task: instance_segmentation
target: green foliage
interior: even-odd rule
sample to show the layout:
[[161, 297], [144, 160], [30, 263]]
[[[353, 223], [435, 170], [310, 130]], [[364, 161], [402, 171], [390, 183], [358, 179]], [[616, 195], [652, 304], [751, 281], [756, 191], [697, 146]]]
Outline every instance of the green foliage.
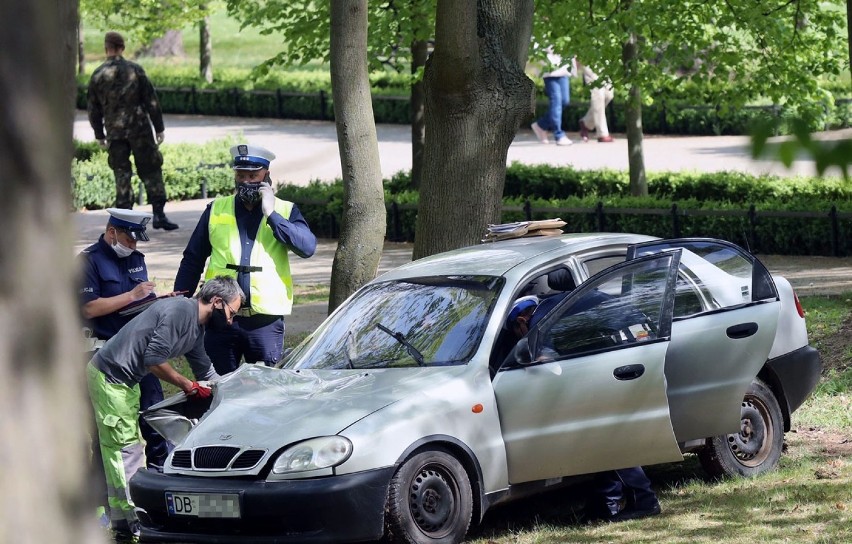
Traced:
[[[165, 144], [160, 148], [164, 156], [163, 177], [169, 199], [178, 200], [201, 198], [202, 182], [206, 183], [208, 196], [231, 193], [233, 186], [233, 174], [230, 164], [229, 148], [236, 140], [227, 139], [208, 142], [204, 145], [188, 144]], [[73, 203], [76, 209], [98, 209], [112, 206], [115, 201], [115, 185], [113, 173], [107, 162], [107, 153], [98, 148], [83, 158], [91, 147], [88, 143], [78, 143], [76, 158], [72, 161]], [[140, 180], [134, 174], [133, 187], [138, 190]]]
[[79, 10], [82, 16], [104, 28], [120, 31], [125, 34], [125, 42], [129, 39], [146, 45], [154, 39], [161, 36], [168, 30], [180, 28], [187, 24], [199, 21], [209, 14], [211, 3], [207, 0], [187, 0], [163, 2], [159, 0], [80, 0]]
[[768, 145], [769, 136], [777, 131], [779, 121], [773, 120], [756, 126], [752, 138], [752, 153], [755, 158], [765, 155], [776, 156], [785, 166], [789, 168], [799, 153], [805, 153], [814, 160], [818, 174], [822, 176], [828, 169], [833, 167], [840, 170], [845, 180], [849, 181], [849, 167], [852, 162], [852, 139], [847, 139], [824, 142], [813, 139], [811, 135], [812, 130], [807, 118], [798, 117], [790, 120], [794, 137], [772, 146]]
[[[749, 0], [732, 0], [725, 2], [671, 2], [667, 0], [649, 0], [641, 2], [566, 0], [536, 6], [547, 15], [534, 18], [533, 37], [538, 44], [552, 44], [559, 52], [575, 55], [613, 83], [619, 101], [632, 85], [642, 89], [646, 108], [663, 100], [667, 110], [678, 109], [672, 101], [687, 100], [693, 104], [706, 104], [720, 111], [718, 120], [694, 111], [683, 116], [682, 121], [690, 127], [688, 133], [738, 133], [744, 123], [736, 118], [747, 114], [741, 107], [756, 100], [766, 100], [791, 112], [797, 109], [812, 109], [806, 116], [813, 120], [826, 113], [820, 110], [827, 96], [822, 87], [837, 76], [846, 61], [844, 3], [840, 0], [818, 2], [814, 0], [757, 2]], [[630, 70], [622, 61], [622, 48], [631, 35], [638, 37], [639, 63]], [[657, 121], [665, 118], [646, 110], [647, 118]], [[727, 109], [737, 113], [731, 118]]]

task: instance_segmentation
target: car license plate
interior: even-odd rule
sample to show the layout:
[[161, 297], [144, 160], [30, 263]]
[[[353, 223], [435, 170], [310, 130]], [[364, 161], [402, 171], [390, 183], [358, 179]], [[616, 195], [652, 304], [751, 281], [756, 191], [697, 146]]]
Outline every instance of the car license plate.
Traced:
[[165, 495], [168, 512], [170, 516], [184, 516], [204, 518], [240, 518], [240, 503], [238, 494], [197, 493], [199, 494], [187, 493], [166, 492]]

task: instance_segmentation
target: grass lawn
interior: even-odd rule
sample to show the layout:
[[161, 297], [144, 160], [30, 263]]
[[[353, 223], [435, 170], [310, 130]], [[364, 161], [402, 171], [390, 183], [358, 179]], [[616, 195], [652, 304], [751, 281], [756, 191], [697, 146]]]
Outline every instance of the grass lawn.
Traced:
[[[226, 14], [225, 6], [221, 5], [210, 17], [210, 28], [213, 51], [212, 58], [214, 70], [222, 68], [252, 68], [287, 48], [286, 38], [280, 35], [261, 35], [256, 27], [240, 30], [240, 23]], [[149, 58], [135, 59], [146, 68], [157, 65], [184, 66], [197, 70], [199, 61], [199, 31], [196, 25], [188, 25], [182, 29], [183, 42], [186, 54], [184, 58], [155, 59]], [[104, 59], [103, 38], [104, 34], [113, 28], [103, 28], [103, 22], [90, 19], [83, 19], [83, 36], [87, 67], [90, 72]], [[140, 45], [128, 33], [124, 32], [127, 47], [126, 54], [127, 58], [133, 58]]]

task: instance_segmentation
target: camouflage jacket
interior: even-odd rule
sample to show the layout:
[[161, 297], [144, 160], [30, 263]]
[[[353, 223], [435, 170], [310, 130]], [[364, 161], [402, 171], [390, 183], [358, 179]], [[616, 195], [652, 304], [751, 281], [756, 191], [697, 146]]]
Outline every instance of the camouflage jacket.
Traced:
[[97, 139], [106, 139], [115, 140], [136, 137], [146, 132], [150, 133], [152, 123], [156, 133], [163, 132], [164, 128], [161, 108], [155, 91], [141, 66], [120, 56], [113, 56], [108, 58], [91, 76], [88, 88], [88, 117]]

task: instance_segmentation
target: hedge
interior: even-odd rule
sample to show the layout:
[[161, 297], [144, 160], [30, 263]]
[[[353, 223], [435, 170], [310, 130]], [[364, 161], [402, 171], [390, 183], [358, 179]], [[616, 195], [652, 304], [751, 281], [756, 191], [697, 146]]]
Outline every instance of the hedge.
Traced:
[[[627, 172], [608, 170], [582, 171], [567, 167], [513, 163], [507, 169], [502, 220], [542, 219], [560, 215], [568, 224], [565, 230], [585, 232], [601, 230], [644, 233], [663, 237], [682, 236], [716, 236], [750, 246], [756, 252], [798, 255], [852, 255], [852, 182], [831, 178], [755, 176], [738, 172], [700, 173], [666, 172], [648, 174], [649, 198], [630, 197]], [[208, 197], [232, 192], [233, 174], [227, 149], [236, 142], [225, 140], [204, 144], [163, 144], [164, 179], [170, 200], [200, 198], [204, 186]], [[305, 186], [283, 185], [277, 195], [297, 203], [315, 233], [321, 237], [337, 237], [343, 208], [343, 183], [338, 179], [331, 183], [315, 181]], [[92, 209], [110, 206], [114, 200], [114, 180], [104, 152], [90, 143], [78, 143], [72, 169], [75, 207]], [[410, 174], [401, 172], [384, 181], [388, 240], [414, 241], [418, 193], [410, 188]]]
[[[659, 101], [643, 108], [643, 132], [647, 134], [723, 135], [747, 134], [756, 121], [775, 118], [780, 116], [782, 120], [796, 116], [806, 119], [811, 131], [852, 127], [852, 99], [839, 99], [831, 107], [820, 105], [809, 108], [796, 108], [782, 109], [772, 106], [749, 106], [727, 110], [719, 106], [707, 105], [692, 105], [683, 101]], [[206, 88], [202, 86], [189, 85], [185, 86], [158, 86], [157, 90], [163, 111], [167, 113], [317, 120], [332, 120], [334, 116], [332, 94], [323, 88], [314, 92], [292, 91], [284, 89], [247, 89], [237, 86], [226, 88]], [[406, 124], [411, 122], [409, 95], [374, 94], [372, 100], [374, 119], [379, 123]], [[563, 128], [567, 131], [577, 131], [580, 119], [588, 109], [588, 101], [572, 101], [563, 112]], [[608, 107], [608, 122], [612, 132], [624, 132], [626, 126], [624, 104], [614, 100]], [[82, 85], [78, 87], [77, 108], [86, 109], [86, 87]], [[535, 116], [542, 116], [547, 108], [546, 100], [537, 100]], [[786, 123], [781, 123], [779, 134], [790, 133]]]

